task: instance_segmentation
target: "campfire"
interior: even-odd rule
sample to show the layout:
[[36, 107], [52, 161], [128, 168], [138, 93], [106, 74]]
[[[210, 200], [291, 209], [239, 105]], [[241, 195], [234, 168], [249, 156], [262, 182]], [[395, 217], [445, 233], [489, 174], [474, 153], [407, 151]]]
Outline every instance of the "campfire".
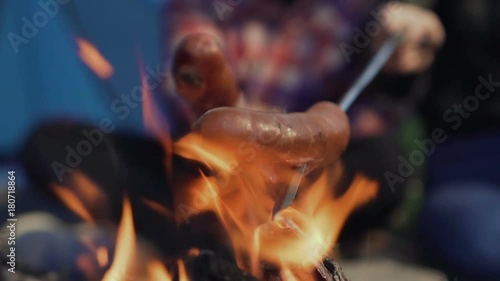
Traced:
[[[114, 247], [95, 246], [90, 240], [84, 243], [97, 261], [97, 268], [78, 263], [89, 280], [115, 281], [138, 280], [164, 281], [227, 280], [347, 280], [340, 268], [331, 258], [335, 244], [345, 221], [354, 210], [376, 196], [378, 187], [376, 183], [362, 175], [347, 177], [339, 157], [347, 145], [349, 134], [346, 115], [334, 103], [322, 102], [301, 113], [287, 113], [239, 108], [213, 103], [208, 111], [194, 115], [192, 130], [176, 140], [170, 136], [168, 123], [163, 118], [145, 78], [143, 67], [139, 60], [143, 82], [142, 103], [144, 126], [164, 150], [164, 169], [172, 204], [162, 204], [160, 200], [142, 197], [137, 201], [162, 218], [157, 224], [175, 224], [182, 237], [182, 230], [190, 229], [202, 236], [204, 230], [218, 229], [212, 249], [175, 244], [179, 241], [172, 241], [175, 254], [165, 252], [148, 239], [137, 234], [134, 222], [142, 219], [137, 216], [129, 194], [123, 194], [121, 218], [116, 228], [116, 238]], [[102, 220], [94, 215], [106, 213], [109, 206], [103, 187], [83, 172], [75, 170], [64, 183], [50, 183], [50, 189], [65, 205], [89, 224], [99, 228]], [[87, 40], [79, 39], [81, 59], [103, 80], [113, 72], [112, 67]], [[174, 79], [184, 79], [183, 88], [197, 86], [189, 83], [210, 83], [190, 62], [173, 69]], [[284, 205], [289, 190], [296, 188], [295, 200]], [[208, 48], [214, 47], [202, 35], [198, 43]], [[190, 101], [193, 106], [201, 99], [191, 91]], [[203, 98], [210, 100], [212, 93], [202, 93]], [[203, 220], [208, 213], [215, 219]], [[194, 56], [205, 63], [210, 61]]]

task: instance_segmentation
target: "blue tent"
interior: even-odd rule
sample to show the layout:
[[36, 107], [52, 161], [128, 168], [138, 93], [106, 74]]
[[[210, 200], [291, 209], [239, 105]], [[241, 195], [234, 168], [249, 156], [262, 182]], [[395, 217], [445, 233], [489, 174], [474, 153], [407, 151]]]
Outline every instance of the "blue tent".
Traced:
[[[131, 109], [129, 115], [122, 120], [111, 108], [113, 102], [120, 99], [121, 94], [128, 94], [136, 87], [141, 85], [138, 60], [140, 56], [143, 65], [153, 69], [159, 69], [163, 62], [160, 48], [161, 38], [161, 14], [164, 3], [158, 0], [87, 0], [83, 1], [71, 0], [3, 0], [0, 4], [0, 105], [0, 158], [13, 156], [31, 130], [42, 122], [55, 118], [71, 119], [98, 125], [103, 118], [110, 118], [118, 130], [142, 132], [141, 106]], [[115, 69], [113, 74], [108, 80], [102, 80], [84, 64], [78, 55], [77, 37], [83, 38], [92, 43]]]

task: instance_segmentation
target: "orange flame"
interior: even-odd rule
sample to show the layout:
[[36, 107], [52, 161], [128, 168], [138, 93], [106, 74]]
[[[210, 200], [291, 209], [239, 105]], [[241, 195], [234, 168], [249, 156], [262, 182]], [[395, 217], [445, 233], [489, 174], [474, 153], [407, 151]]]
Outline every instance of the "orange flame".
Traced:
[[93, 218], [92, 216], [78, 196], [68, 187], [53, 183], [49, 187], [56, 196], [62, 200], [63, 204], [76, 214], [86, 222], [93, 222]]
[[221, 170], [227, 172], [231, 171], [232, 168], [231, 163], [235, 163], [235, 161], [230, 154], [225, 151], [224, 143], [219, 146], [210, 144], [207, 148], [208, 143], [200, 136], [196, 134], [188, 134], [173, 145], [175, 153], [188, 159], [196, 160], [207, 165], [210, 169], [217, 170]]
[[128, 199], [124, 199], [122, 217], [118, 231], [118, 233], [114, 255], [114, 260], [110, 268], [106, 273], [102, 281], [122, 281], [128, 280], [126, 275], [133, 271], [133, 261], [136, 251], [136, 237], [134, 227], [132, 211], [130, 203]]
[[188, 274], [187, 276], [186, 269], [184, 263], [180, 260], [178, 260], [177, 263], [179, 275], [179, 281], [189, 281]]
[[75, 190], [81, 197], [84, 201], [89, 202], [101, 202], [104, 200], [105, 196], [104, 192], [86, 175], [79, 171], [74, 171], [70, 179], [74, 182], [73, 187]]
[[107, 217], [109, 209], [106, 196], [102, 190], [87, 176], [83, 173], [79, 171], [74, 171], [68, 179], [68, 182], [64, 185], [56, 183], [52, 183], [49, 187], [54, 193], [63, 203], [66, 206], [86, 222], [93, 223], [95, 214], [101, 217]]
[[[272, 153], [262, 153], [249, 164], [239, 160], [237, 153], [226, 149], [223, 144], [215, 143], [196, 134], [189, 134], [174, 144], [174, 153], [202, 163], [213, 171], [210, 177], [201, 172], [200, 179], [191, 181], [189, 186], [183, 185], [177, 204], [185, 204], [197, 210], [208, 209], [216, 213], [229, 234], [238, 264], [242, 268], [249, 271], [257, 277], [263, 277], [261, 262], [266, 262], [279, 266], [283, 280], [314, 280], [313, 272], [330, 253], [337, 239], [343, 224], [354, 209], [376, 196], [379, 187], [375, 182], [358, 175], [344, 194], [337, 198], [333, 191], [340, 181], [343, 172], [341, 163], [337, 163], [318, 171], [319, 176], [315, 178], [304, 178], [300, 186], [300, 192], [293, 205], [279, 212], [272, 218], [272, 209], [277, 197], [277, 189], [286, 187], [280, 186], [278, 181], [269, 179], [269, 170], [280, 169], [278, 174], [289, 182], [297, 177], [297, 172], [274, 166]], [[205, 195], [205, 200], [200, 200], [200, 195]], [[222, 178], [220, 174], [230, 175]], [[207, 193], [216, 195], [207, 197]]]
[[[114, 255], [114, 260], [111, 266], [104, 276], [102, 281], [124, 281], [136, 279], [138, 280], [159, 281], [170, 281], [174, 280], [171, 274], [167, 270], [162, 262], [149, 255], [146, 255], [147, 263], [143, 264], [140, 259], [136, 258], [138, 256], [143, 256], [137, 246], [136, 233], [135, 235], [131, 203], [126, 197], [124, 200], [122, 216], [118, 230], [117, 238]], [[103, 251], [100, 247], [97, 252], [98, 256], [99, 264], [103, 263], [107, 263], [107, 251]], [[179, 260], [178, 264], [180, 277], [179, 281], [188, 281], [187, 275], [182, 267], [183, 265]]]
[[77, 37], [76, 41], [78, 45], [78, 53], [83, 62], [99, 77], [102, 79], [106, 79], [112, 76], [113, 72], [114, 72], [113, 68], [109, 62], [105, 59], [95, 46], [94, 46], [88, 41], [82, 38]]
[[166, 269], [163, 264], [159, 261], [156, 260], [151, 262], [147, 265], [148, 269], [148, 274], [151, 278], [148, 280], [155, 281], [169, 281], [173, 280], [172, 276]]
[[108, 265], [109, 259], [108, 252], [107, 248], [103, 247], [99, 247], [96, 252], [96, 255], [99, 266], [102, 268]]

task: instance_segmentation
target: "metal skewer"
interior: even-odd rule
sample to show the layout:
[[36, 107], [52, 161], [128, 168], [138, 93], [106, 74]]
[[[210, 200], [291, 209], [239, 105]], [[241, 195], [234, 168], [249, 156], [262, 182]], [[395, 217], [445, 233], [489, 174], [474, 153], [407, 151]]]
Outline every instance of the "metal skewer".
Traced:
[[402, 34], [398, 33], [389, 38], [377, 52], [365, 69], [361, 75], [354, 83], [351, 87], [346, 93], [339, 103], [339, 106], [342, 110], [347, 111], [354, 101], [366, 87], [376, 76], [380, 71], [394, 52], [399, 45], [402, 40]]
[[[387, 39], [366, 67], [362, 74], [345, 94], [339, 103], [339, 107], [346, 112], [355, 100], [366, 87], [376, 76], [394, 52], [401, 42], [403, 37], [402, 33], [398, 33]], [[285, 195], [282, 200], [276, 202], [274, 207], [272, 216], [273, 216], [280, 211], [291, 205], [295, 199], [298, 189], [308, 164], [304, 164], [299, 169], [299, 174], [297, 178], [293, 180]]]
[[274, 219], [275, 214], [284, 209], [292, 204], [294, 200], [296, 195], [307, 166], [307, 164], [303, 164], [299, 169], [299, 174], [298, 174], [293, 178], [292, 183], [289, 187], [286, 194], [285, 195], [282, 200], [276, 202], [274, 206], [272, 215]]

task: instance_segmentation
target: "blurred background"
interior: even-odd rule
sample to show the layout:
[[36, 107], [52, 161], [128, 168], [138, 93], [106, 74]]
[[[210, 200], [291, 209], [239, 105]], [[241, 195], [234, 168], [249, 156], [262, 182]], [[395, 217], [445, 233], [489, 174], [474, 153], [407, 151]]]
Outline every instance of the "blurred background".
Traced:
[[[15, 171], [16, 277], [9, 273], [8, 227], [1, 227], [2, 276], [8, 280], [101, 280], [113, 260], [114, 231], [122, 215], [123, 194], [127, 194], [133, 207], [135, 228], [146, 245], [166, 256], [176, 256], [190, 248], [210, 249], [231, 260], [230, 250], [220, 250], [223, 235], [211, 228], [164, 223], [163, 211], [175, 208], [171, 179], [189, 177], [182, 172], [168, 174], [164, 155], [170, 148], [164, 145], [188, 134], [192, 123], [207, 110], [221, 105], [284, 112], [304, 111], [318, 101], [338, 102], [390, 37], [403, 34], [396, 51], [347, 112], [351, 129], [350, 143], [342, 156], [347, 180], [359, 172], [379, 182], [378, 197], [349, 216], [333, 253], [351, 280], [474, 280], [500, 280], [500, 175], [496, 161], [500, 156], [500, 99], [495, 92], [500, 85], [498, 0], [419, 1], [393, 2], [370, 0], [337, 1], [275, 0], [185, 0], [86, 0], [4, 0], [0, 2], [0, 181], [1, 207], [0, 217], [8, 226], [9, 171]], [[224, 62], [182, 57], [177, 46], [186, 35], [201, 32], [212, 35], [224, 55]], [[192, 225], [216, 220], [210, 216], [198, 218]], [[111, 261], [104, 262], [97, 253], [102, 247]], [[193, 164], [181, 162], [180, 170]]]

